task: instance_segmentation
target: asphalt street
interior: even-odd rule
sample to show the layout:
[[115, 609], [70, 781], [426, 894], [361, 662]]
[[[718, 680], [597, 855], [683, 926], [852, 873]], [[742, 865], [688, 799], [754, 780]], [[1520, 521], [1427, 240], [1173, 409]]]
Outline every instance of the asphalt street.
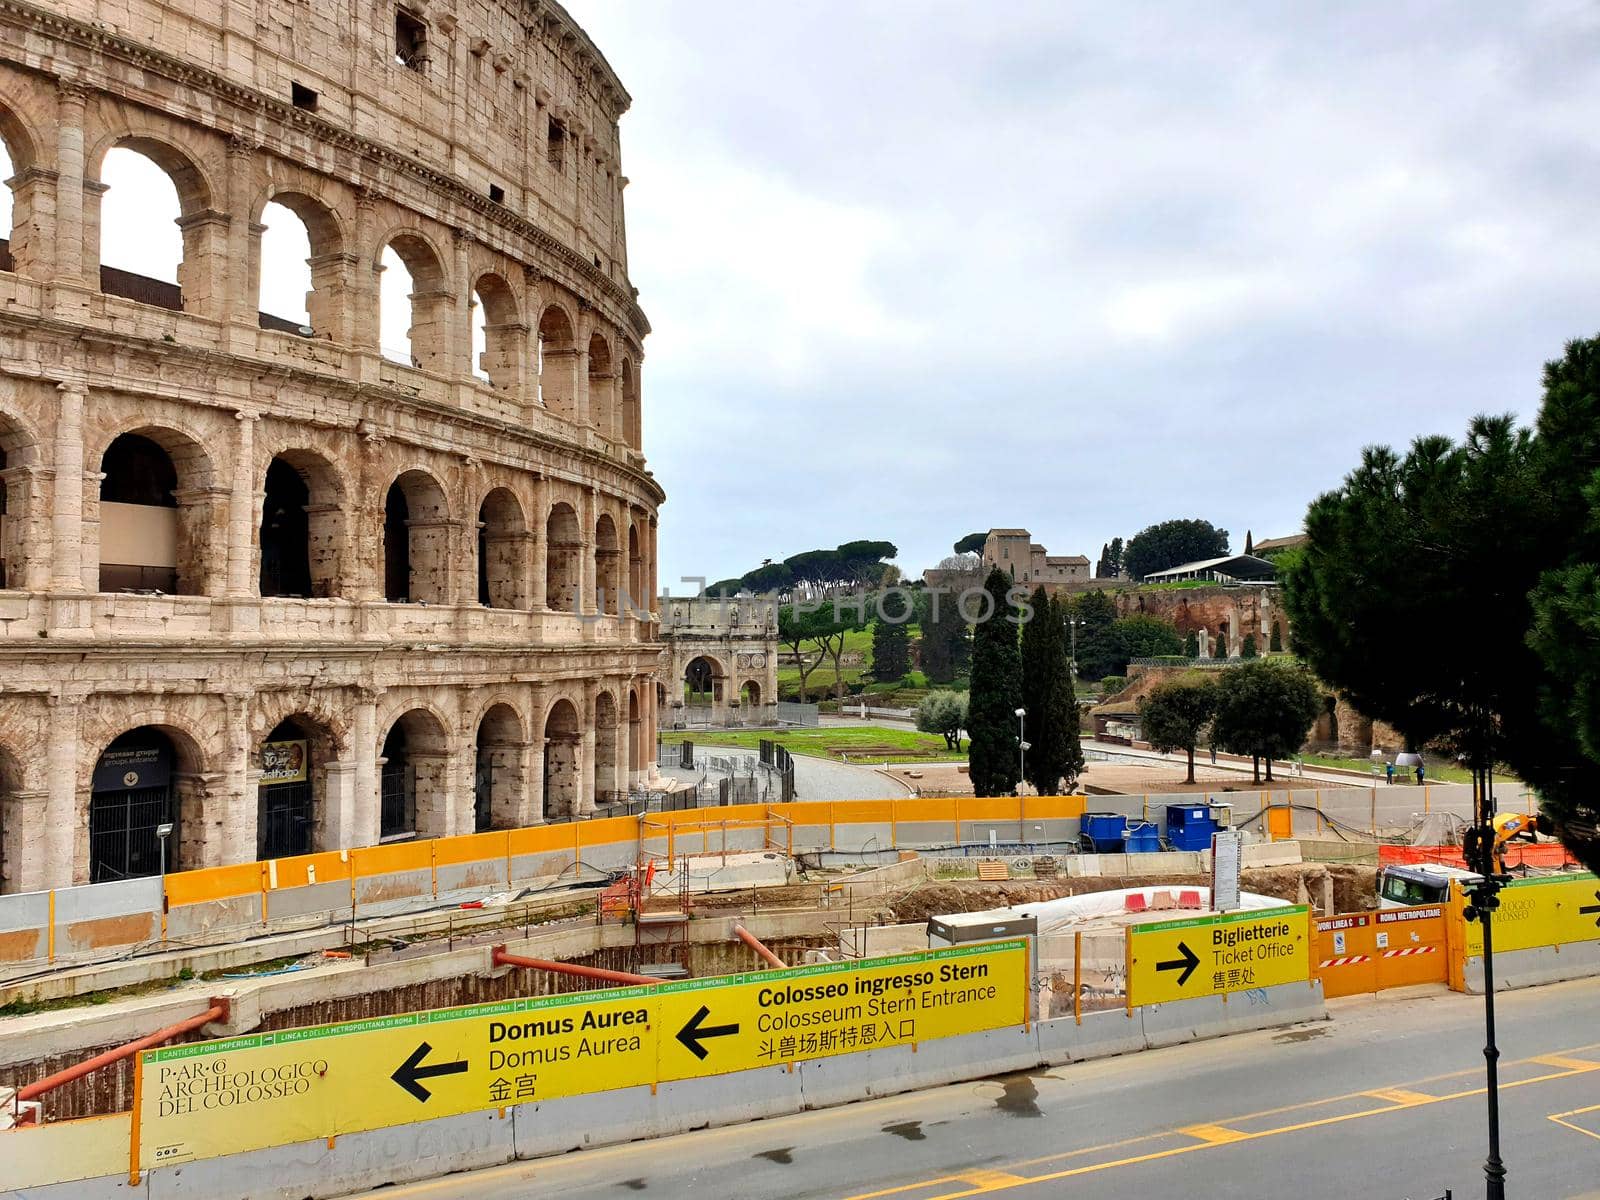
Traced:
[[[373, 1200], [522, 1200], [529, 1195], [615, 1200], [619, 1197], [874, 1200], [941, 1200], [993, 1194], [1030, 1200], [1061, 1196], [1137, 1200], [1154, 1197], [1339, 1198], [1406, 1200], [1482, 1196], [1486, 1140], [1481, 998], [1415, 988], [1403, 993], [1335, 1000], [1328, 1021], [945, 1087], [892, 1098], [495, 1168], [371, 1192]], [[1504, 994], [1499, 999], [1503, 1141], [1510, 1196], [1525, 1200], [1600, 1200], [1600, 981], [1586, 980]]]

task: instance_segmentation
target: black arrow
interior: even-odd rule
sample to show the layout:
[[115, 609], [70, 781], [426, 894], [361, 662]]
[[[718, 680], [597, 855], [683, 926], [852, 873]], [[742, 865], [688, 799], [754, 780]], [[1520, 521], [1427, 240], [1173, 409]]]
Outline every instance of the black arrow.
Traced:
[[438, 1063], [425, 1067], [420, 1065], [433, 1048], [426, 1042], [422, 1042], [401, 1066], [390, 1076], [396, 1083], [420, 1102], [427, 1102], [431, 1096], [430, 1090], [422, 1086], [421, 1081], [443, 1076], [466, 1073], [470, 1069], [466, 1060]]
[[677, 1040], [699, 1059], [704, 1060], [708, 1053], [702, 1042], [706, 1039], [730, 1036], [738, 1033], [740, 1028], [737, 1023], [733, 1024], [707, 1026], [702, 1024], [709, 1015], [709, 1009], [703, 1004], [694, 1015], [676, 1035]]
[[1180, 987], [1184, 985], [1201, 961], [1184, 941], [1180, 941], [1178, 948], [1182, 956], [1178, 959], [1157, 963], [1156, 968], [1157, 972], [1166, 971], [1182, 971], [1176, 983]]
[[[1593, 905], [1579, 907], [1580, 915], [1599, 914], [1600, 914], [1600, 903]], [[1596, 915], [1595, 925], [1600, 929], [1600, 915]], [[1596, 901], [1600, 901], [1600, 889], [1595, 892]]]

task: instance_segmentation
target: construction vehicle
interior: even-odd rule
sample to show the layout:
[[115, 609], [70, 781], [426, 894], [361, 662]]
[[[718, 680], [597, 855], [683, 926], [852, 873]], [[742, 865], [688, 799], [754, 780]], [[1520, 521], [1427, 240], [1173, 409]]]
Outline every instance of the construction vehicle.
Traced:
[[[1464, 888], [1479, 878], [1474, 871], [1446, 864], [1423, 863], [1386, 866], [1380, 871], [1378, 885], [1380, 907], [1400, 907], [1423, 904], [1441, 903], [1448, 898], [1452, 881], [1460, 880]], [[1540, 829], [1538, 815], [1516, 812], [1502, 812], [1491, 820], [1492, 840], [1490, 848], [1497, 874], [1506, 874], [1505, 848], [1514, 840], [1538, 841]], [[1464, 836], [1463, 855], [1465, 862], [1472, 863], [1481, 859], [1481, 840], [1478, 827], [1469, 827]]]

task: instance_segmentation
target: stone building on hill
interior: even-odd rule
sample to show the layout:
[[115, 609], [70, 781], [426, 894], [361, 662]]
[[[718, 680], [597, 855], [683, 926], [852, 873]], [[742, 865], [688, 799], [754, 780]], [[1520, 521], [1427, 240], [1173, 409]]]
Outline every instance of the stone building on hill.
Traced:
[[1065, 556], [1048, 554], [1044, 546], [1032, 541], [1029, 531], [1022, 529], [990, 529], [987, 534], [982, 553], [984, 572], [997, 568], [1008, 573], [1018, 583], [1033, 588], [1042, 584], [1049, 593], [1092, 585], [1089, 559], [1080, 555]]

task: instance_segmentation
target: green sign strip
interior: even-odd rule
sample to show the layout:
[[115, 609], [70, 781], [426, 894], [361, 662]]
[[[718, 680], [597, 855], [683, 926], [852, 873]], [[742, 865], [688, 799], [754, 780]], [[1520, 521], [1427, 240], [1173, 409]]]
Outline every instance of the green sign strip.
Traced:
[[921, 952], [659, 984], [539, 996], [270, 1032], [143, 1051], [142, 1060], [156, 1063], [405, 1027], [493, 1017], [572, 1006], [581, 1006], [754, 983], [780, 981], [949, 960], [979, 954], [1026, 950], [1026, 939], [967, 944]]
[[1600, 882], [1600, 878], [1591, 873], [1570, 872], [1556, 875], [1528, 877], [1515, 880], [1506, 885], [1506, 890], [1552, 884], [1577, 883], [1584, 885]]
[[1309, 907], [1305, 905], [1294, 905], [1252, 910], [1151, 923], [1145, 923], [1128, 926], [1131, 935], [1205, 926], [1232, 924], [1251, 921], [1277, 919], [1309, 914]]

